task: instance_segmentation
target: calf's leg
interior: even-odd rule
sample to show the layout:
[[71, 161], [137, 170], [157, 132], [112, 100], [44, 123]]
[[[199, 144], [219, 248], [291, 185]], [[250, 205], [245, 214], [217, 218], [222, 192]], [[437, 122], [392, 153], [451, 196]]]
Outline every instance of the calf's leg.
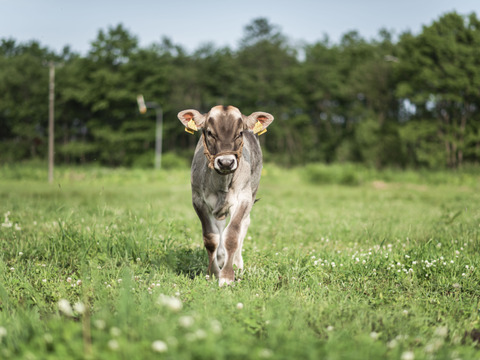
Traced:
[[194, 203], [194, 207], [200, 220], [202, 225], [202, 229], [204, 245], [207, 251], [209, 262], [208, 269], [208, 273], [211, 277], [213, 275], [219, 279], [220, 269], [217, 260], [217, 251], [220, 241], [220, 232], [215, 219], [210, 215], [205, 207]]
[[[232, 214], [230, 222], [224, 232], [225, 260], [224, 265], [220, 272], [219, 285], [229, 284], [234, 281], [234, 272], [233, 265], [235, 261], [236, 252], [241, 248], [243, 240], [242, 235], [243, 222], [249, 219], [249, 213], [252, 205], [247, 202], [240, 202], [238, 206], [236, 206]], [[237, 254], [237, 261], [241, 259], [241, 264], [237, 263], [236, 266], [241, 265], [243, 268], [243, 261], [240, 253], [240, 259]]]

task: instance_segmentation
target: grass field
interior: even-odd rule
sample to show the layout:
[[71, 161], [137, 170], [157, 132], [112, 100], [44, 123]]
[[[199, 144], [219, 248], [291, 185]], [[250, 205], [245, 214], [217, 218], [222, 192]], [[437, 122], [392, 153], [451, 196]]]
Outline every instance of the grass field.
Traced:
[[379, 172], [347, 166], [313, 166], [289, 171], [266, 165], [258, 196], [262, 199], [254, 206], [251, 224], [244, 247], [245, 272], [233, 286], [219, 288], [217, 283], [206, 279], [207, 256], [203, 248], [200, 224], [191, 205], [188, 168], [159, 171], [89, 168], [58, 168], [55, 185], [46, 184], [47, 172], [33, 165], [0, 168], [0, 359], [10, 359], [334, 359], [480, 359], [480, 206], [480, 178], [474, 171], [458, 173]]

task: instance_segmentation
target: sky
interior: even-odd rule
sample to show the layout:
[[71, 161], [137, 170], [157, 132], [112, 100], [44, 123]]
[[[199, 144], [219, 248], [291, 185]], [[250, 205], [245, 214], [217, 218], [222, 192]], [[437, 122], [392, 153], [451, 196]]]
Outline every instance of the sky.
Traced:
[[120, 23], [139, 39], [141, 46], [159, 43], [164, 35], [191, 52], [210, 41], [218, 47], [227, 46], [235, 49], [243, 35], [244, 27], [257, 17], [265, 17], [273, 24], [277, 25], [293, 44], [314, 43], [328, 35], [332, 42], [338, 42], [343, 34], [355, 29], [366, 39], [375, 38], [382, 27], [391, 30], [397, 36], [407, 30], [418, 34], [422, 29], [422, 25], [428, 25], [445, 13], [453, 11], [466, 15], [475, 12], [480, 18], [480, 0], [402, 0], [398, 1], [382, 0], [235, 0], [166, 0], [29, 0], [0, 0], [0, 39], [12, 38], [18, 42], [37, 40], [43, 45], [58, 52], [67, 44], [75, 51], [85, 55], [89, 50], [100, 29], [105, 30]]

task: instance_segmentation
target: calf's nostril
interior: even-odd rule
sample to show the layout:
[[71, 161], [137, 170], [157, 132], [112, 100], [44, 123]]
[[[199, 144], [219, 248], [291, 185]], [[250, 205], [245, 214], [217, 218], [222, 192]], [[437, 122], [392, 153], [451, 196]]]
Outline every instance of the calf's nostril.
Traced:
[[219, 159], [219, 163], [220, 167], [224, 168], [225, 169], [229, 169], [233, 167], [234, 161], [233, 159]]

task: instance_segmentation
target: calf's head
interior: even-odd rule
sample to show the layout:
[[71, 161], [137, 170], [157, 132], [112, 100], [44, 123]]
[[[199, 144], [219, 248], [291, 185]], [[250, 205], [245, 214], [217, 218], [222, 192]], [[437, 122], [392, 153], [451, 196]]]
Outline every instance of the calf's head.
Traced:
[[202, 114], [196, 110], [192, 109], [184, 110], [178, 113], [178, 118], [190, 133], [198, 129], [203, 129], [203, 143], [205, 156], [209, 162], [209, 167], [222, 175], [230, 174], [236, 170], [241, 157], [244, 143], [244, 135], [245, 131], [253, 131], [256, 133], [266, 131], [266, 129], [274, 119], [271, 114], [264, 112], [255, 112], [248, 116], [243, 115], [235, 106], [214, 106], [207, 114]]

